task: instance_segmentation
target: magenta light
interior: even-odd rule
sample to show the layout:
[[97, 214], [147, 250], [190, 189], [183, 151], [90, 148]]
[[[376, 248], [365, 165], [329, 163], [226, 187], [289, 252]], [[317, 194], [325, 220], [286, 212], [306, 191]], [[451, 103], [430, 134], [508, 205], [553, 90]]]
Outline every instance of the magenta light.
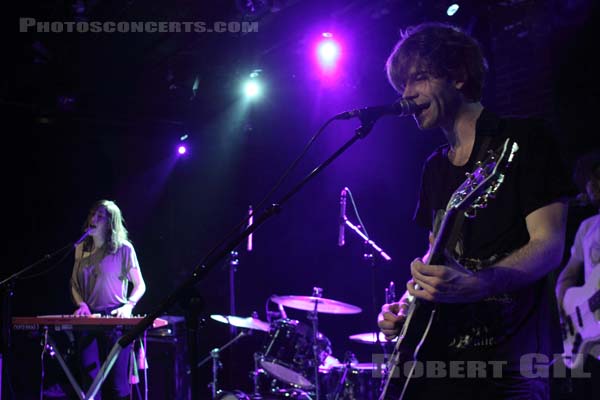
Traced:
[[180, 145], [177, 150], [178, 154], [181, 155], [185, 154], [187, 151], [186, 147], [182, 145]]
[[336, 64], [339, 59], [341, 51], [339, 45], [334, 39], [329, 38], [324, 40], [323, 40], [318, 44], [317, 51], [318, 60], [320, 65], [324, 68], [333, 68]]

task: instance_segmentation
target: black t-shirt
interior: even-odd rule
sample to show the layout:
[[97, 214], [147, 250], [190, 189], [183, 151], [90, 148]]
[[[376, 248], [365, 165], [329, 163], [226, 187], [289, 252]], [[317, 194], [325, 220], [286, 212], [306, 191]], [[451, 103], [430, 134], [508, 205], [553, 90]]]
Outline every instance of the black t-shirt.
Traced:
[[[486, 208], [477, 210], [476, 218], [464, 220], [453, 256], [469, 269], [478, 270], [494, 263], [527, 243], [529, 239], [525, 218], [528, 214], [561, 198], [576, 193], [555, 142], [542, 121], [534, 119], [500, 118], [485, 108], [477, 121], [474, 147], [467, 165], [456, 167], [448, 159], [449, 145], [439, 147], [427, 160], [423, 169], [419, 201], [414, 218], [419, 225], [436, 232], [452, 193], [464, 182], [466, 173], [473, 171], [485, 136], [490, 136], [487, 148], [493, 150], [499, 148], [508, 137], [517, 142], [519, 149], [496, 194]], [[439, 304], [441, 334], [436, 340], [443, 340], [442, 346], [452, 359], [467, 359], [508, 361], [509, 368], [518, 368], [518, 361], [523, 354], [532, 353], [551, 355], [560, 351], [560, 334], [555, 302], [548, 287], [548, 277], [517, 291], [506, 293], [472, 304]]]

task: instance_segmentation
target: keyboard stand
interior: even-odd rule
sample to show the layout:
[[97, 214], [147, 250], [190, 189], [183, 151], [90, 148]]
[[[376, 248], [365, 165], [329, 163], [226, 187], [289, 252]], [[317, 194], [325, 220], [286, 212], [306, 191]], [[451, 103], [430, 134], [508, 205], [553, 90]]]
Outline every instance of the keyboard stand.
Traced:
[[83, 391], [80, 386], [75, 379], [62, 356], [60, 351], [49, 333], [47, 327], [44, 331], [44, 340], [45, 342], [44, 351], [48, 350], [48, 345], [50, 350], [53, 350], [53, 355], [58, 361], [61, 367], [65, 373], [68, 379], [76, 393], [78, 397], [82, 400], [86, 398]]
[[84, 392], [68, 367], [59, 349], [49, 333], [47, 326], [44, 330], [44, 337], [45, 343], [43, 351], [49, 350], [53, 351], [53, 355], [58, 361], [60, 365], [80, 400], [93, 400], [101, 386], [107, 377], [110, 370], [116, 361], [122, 349], [118, 341], [114, 345], [91, 384], [87, 393]]

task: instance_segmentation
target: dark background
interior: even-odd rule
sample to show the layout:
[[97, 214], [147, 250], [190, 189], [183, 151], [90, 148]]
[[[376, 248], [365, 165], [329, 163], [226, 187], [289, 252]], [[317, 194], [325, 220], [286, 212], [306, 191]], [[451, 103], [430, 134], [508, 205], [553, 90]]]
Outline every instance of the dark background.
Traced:
[[[149, 289], [134, 311], [143, 314], [151, 311], [183, 282], [208, 252], [245, 216], [249, 205], [257, 206], [323, 122], [338, 112], [372, 104], [392, 102], [397, 96], [384, 77], [384, 63], [403, 28], [427, 20], [448, 21], [469, 30], [483, 45], [491, 67], [482, 103], [502, 114], [528, 114], [544, 117], [554, 125], [568, 169], [579, 155], [599, 146], [594, 124], [598, 110], [597, 8], [591, 0], [505, 1], [466, 1], [454, 17], [445, 16], [446, 2], [389, 0], [361, 1], [126, 1], [91, 1], [58, 1], [20, 4], [8, 25], [10, 32], [3, 57], [10, 70], [2, 76], [1, 104], [4, 116], [5, 164], [8, 234], [22, 227], [22, 235], [6, 252], [2, 277], [28, 266], [78, 238], [90, 205], [100, 198], [113, 199], [122, 209]], [[239, 265], [235, 278], [235, 314], [246, 318], [254, 311], [266, 321], [265, 306], [270, 295], [310, 295], [314, 286], [322, 287], [324, 297], [362, 307], [362, 313], [351, 315], [319, 314], [320, 330], [331, 340], [334, 357], [342, 359], [346, 351], [353, 351], [361, 362], [370, 362], [371, 346], [350, 341], [348, 335], [376, 330], [375, 318], [387, 283], [393, 279], [401, 290], [409, 274], [408, 263], [426, 249], [426, 232], [412, 223], [422, 162], [443, 139], [440, 132], [418, 132], [412, 119], [386, 118], [378, 122], [370, 136], [360, 141], [296, 195], [254, 234], [254, 252], [239, 248]], [[18, 32], [18, 17], [33, 17], [39, 20], [138, 21], [258, 21], [258, 32], [246, 33], [127, 33], [98, 34]], [[59, 263], [60, 256], [31, 270], [39, 276], [18, 280], [13, 301], [13, 315], [67, 314], [73, 311], [68, 288], [73, 255]], [[206, 322], [199, 337], [201, 357], [228, 341], [230, 328], [209, 318], [209, 314], [230, 314], [228, 263], [222, 259], [196, 288], [203, 299]], [[345, 186], [350, 187], [360, 215], [372, 239], [394, 258], [389, 265], [378, 261], [374, 267], [363, 260], [364, 246], [352, 232], [346, 232], [346, 247], [337, 247], [339, 192]], [[299, 180], [352, 136], [358, 121], [333, 123], [318, 139], [302, 161], [267, 204], [278, 200]], [[265, 333], [257, 332], [223, 353], [220, 383], [226, 389], [251, 390], [252, 354], [260, 349]], [[333, 84], [321, 81], [312, 63], [312, 45], [322, 31], [332, 31], [344, 42], [341, 72]], [[246, 105], [239, 94], [239, 82], [257, 68], [267, 88], [262, 100]], [[591, 208], [572, 206], [569, 221], [569, 241], [581, 219], [595, 212]], [[175, 157], [175, 148], [184, 133], [191, 151], [183, 158]], [[201, 368], [201, 390], [209, 397], [210, 366]], [[288, 315], [308, 324], [305, 312], [288, 309]], [[167, 315], [184, 315], [179, 305], [166, 310]], [[36, 361], [29, 387], [39, 384]], [[349, 202], [348, 217], [358, 223]], [[257, 7], [253, 11], [242, 6], [251, 2]], [[29, 342], [34, 354], [38, 343]]]

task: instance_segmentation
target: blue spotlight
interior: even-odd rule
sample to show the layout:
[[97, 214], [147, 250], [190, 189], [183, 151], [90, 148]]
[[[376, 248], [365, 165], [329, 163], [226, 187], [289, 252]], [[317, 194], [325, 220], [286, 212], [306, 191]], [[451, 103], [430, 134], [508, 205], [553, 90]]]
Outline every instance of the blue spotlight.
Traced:
[[459, 6], [457, 3], [453, 3], [455, 4], [451, 4], [447, 9], [447, 12], [446, 12], [448, 16], [453, 16], [459, 10]]
[[262, 91], [260, 84], [257, 80], [249, 80], [245, 82], [243, 90], [244, 90], [244, 93], [247, 98], [252, 99], [259, 97], [261, 95]]
[[253, 100], [260, 97], [262, 95], [263, 91], [262, 85], [259, 77], [263, 71], [260, 69], [255, 69], [249, 74], [249, 78], [245, 81], [242, 88], [244, 95], [247, 99]]

